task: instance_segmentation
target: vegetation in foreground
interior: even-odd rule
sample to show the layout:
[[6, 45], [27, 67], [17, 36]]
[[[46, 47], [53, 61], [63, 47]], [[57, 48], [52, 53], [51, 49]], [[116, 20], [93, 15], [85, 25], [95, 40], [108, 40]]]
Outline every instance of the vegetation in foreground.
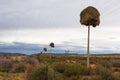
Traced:
[[13, 56], [15, 55], [9, 56], [5, 56], [7, 55], [1, 56], [0, 57], [0, 80], [120, 80], [120, 55], [91, 55], [90, 62], [90, 68], [87, 68], [86, 65], [86, 57], [85, 55], [81, 55], [73, 54], [75, 55], [69, 54], [58, 55], [52, 54], [37, 54], [39, 55], [35, 55], [29, 56], [23, 55]]

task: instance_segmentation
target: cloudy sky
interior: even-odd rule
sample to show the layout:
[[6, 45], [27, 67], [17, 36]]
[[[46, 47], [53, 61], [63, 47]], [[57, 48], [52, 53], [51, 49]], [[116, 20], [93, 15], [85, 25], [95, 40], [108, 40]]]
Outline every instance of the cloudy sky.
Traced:
[[[54, 42], [56, 46], [55, 50], [68, 50], [75, 51], [78, 53], [84, 52], [84, 54], [86, 50], [87, 34], [87, 27], [79, 23], [80, 18], [79, 16], [81, 11], [88, 6], [93, 6], [97, 8], [101, 15], [100, 16], [100, 21], [101, 19], [100, 25], [95, 28], [91, 27], [91, 52], [96, 53], [119, 53], [120, 51], [120, 26], [119, 28], [120, 22], [120, 4], [119, 6], [120, 1], [118, 0], [0, 0], [0, 52], [4, 52], [8, 50], [9, 51], [14, 52], [14, 48], [18, 46], [24, 47], [27, 51], [29, 46], [31, 50], [32, 49], [34, 45], [34, 50], [36, 46], [38, 49], [36, 52], [38, 51], [39, 53], [39, 48], [44, 47], [50, 47], [48, 46], [50, 42]], [[18, 52], [21, 50], [17, 50]], [[27, 46], [24, 45], [26, 44]]]

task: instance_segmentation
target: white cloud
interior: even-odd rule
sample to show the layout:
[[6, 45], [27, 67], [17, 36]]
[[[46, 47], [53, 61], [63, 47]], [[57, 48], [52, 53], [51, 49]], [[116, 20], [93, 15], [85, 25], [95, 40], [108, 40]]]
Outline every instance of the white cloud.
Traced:
[[39, 28], [39, 29], [43, 28], [60, 27], [66, 27], [79, 26], [79, 17], [80, 11], [84, 9], [86, 7], [91, 5], [97, 7], [101, 14], [101, 24], [99, 25], [106, 26], [118, 26], [120, 18], [119, 20], [120, 15], [119, 14], [120, 12], [119, 7], [120, 9], [119, 1], [117, 0], [113, 0], [109, 1], [109, 0], [102, 1], [100, 0], [94, 1], [82, 0], [84, 1], [78, 0], [74, 0], [76, 1], [70, 0], [50, 0], [14, 0], [0, 0], [0, 11], [0, 29], [23, 29], [28, 28], [26, 29], [35, 28]]
[[[9, 31], [8, 29], [8, 31], [0, 32], [1, 38], [0, 42], [11, 42], [9, 43], [16, 42], [21, 42], [33, 44], [46, 44], [46, 45], [50, 43], [50, 42], [54, 42], [57, 45], [62, 46], [64, 46], [59, 48], [61, 49], [65, 48], [63, 49], [79, 50], [80, 47], [82, 50], [86, 50], [87, 49], [83, 49], [86, 48], [87, 44], [87, 27], [82, 26], [84, 27], [75, 28], [71, 28], [67, 29], [69, 28], [60, 29], [62, 28], [56, 29], [57, 28], [53, 29], [49, 29], [35, 30], [37, 29], [24, 30], [12, 31], [14, 30]], [[118, 26], [117, 28], [111, 27], [108, 29], [108, 27], [100, 27], [92, 28], [91, 26], [91, 40], [90, 45], [91, 43], [90, 47], [91, 45], [91, 51], [96, 51], [111, 50], [109, 51], [119, 52], [120, 48], [119, 50], [120, 43], [119, 45], [120, 38], [119, 37], [120, 32]], [[82, 46], [83, 48], [81, 48]]]

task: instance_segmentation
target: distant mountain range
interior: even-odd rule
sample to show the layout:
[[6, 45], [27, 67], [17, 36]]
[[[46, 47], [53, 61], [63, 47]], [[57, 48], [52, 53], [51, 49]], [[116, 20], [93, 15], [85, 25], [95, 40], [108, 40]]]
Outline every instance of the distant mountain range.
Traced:
[[[26, 56], [26, 54], [18, 53], [12, 53], [0, 52], [0, 56]], [[92, 56], [120, 56], [120, 54], [118, 53], [111, 53], [107, 54], [89, 54]], [[71, 53], [69, 54], [66, 55], [77, 55], [79, 54], [74, 53]], [[65, 55], [62, 53], [57, 53], [57, 55]], [[40, 53], [35, 53], [37, 54], [31, 54], [34, 55], [38, 55]], [[83, 56], [87, 54], [80, 54], [79, 55], [83, 55]], [[49, 54], [49, 53], [48, 52], [48, 54]], [[54, 52], [54, 54], [55, 54], [55, 53]]]
[[25, 56], [27, 54], [17, 53], [10, 53], [4, 52], [0, 52], [0, 56], [7, 56], [5, 55], [12, 56]]
[[[29, 54], [40, 53], [43, 49], [45, 46], [47, 49], [47, 53], [67, 53], [65, 52], [70, 53], [78, 53], [79, 52], [84, 53], [84, 50], [82, 50], [82, 47], [80, 51], [69, 49], [71, 50], [67, 50], [63, 49], [63, 46], [59, 45], [56, 46], [55, 44], [55, 49], [54, 47], [51, 51], [51, 47], [50, 49], [49, 45], [39, 44], [31, 44], [18, 42], [8, 43], [2, 43], [1, 41], [0, 46], [0, 52], [9, 53], [20, 53]], [[76, 47], [76, 49], [78, 48], [80, 47]]]
[[[0, 42], [0, 53], [1, 51], [4, 55], [5, 53], [8, 54], [12, 53], [19, 54], [17, 53], [25, 54], [29, 55], [30, 54], [40, 53], [43, 49], [45, 46], [48, 50], [47, 49], [47, 53], [51, 53], [60, 54], [68, 53], [71, 54], [69, 53], [82, 54], [86, 54], [86, 48], [81, 46], [77, 46], [69, 45], [66, 46], [73, 47], [66, 50], [67, 49], [63, 49], [67, 47], [63, 45], [56, 45], [54, 46], [56, 47], [51, 50], [49, 46], [50, 45], [38, 44], [33, 44], [23, 43], [19, 42], [7, 43]], [[111, 53], [115, 53], [110, 50], [104, 50], [102, 51], [89, 51], [93, 54], [102, 54]]]

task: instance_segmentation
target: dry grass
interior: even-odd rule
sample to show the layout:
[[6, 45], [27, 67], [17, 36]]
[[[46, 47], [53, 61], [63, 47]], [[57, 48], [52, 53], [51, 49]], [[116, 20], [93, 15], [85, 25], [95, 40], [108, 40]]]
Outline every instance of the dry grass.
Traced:
[[6, 73], [0, 72], [0, 80], [25, 80], [24, 73]]
[[[120, 62], [120, 55], [91, 55], [90, 62], [91, 62], [90, 65], [91, 69], [89, 70], [93, 70], [89, 72], [91, 73], [88, 72], [90, 71], [85, 68], [86, 66], [86, 56], [84, 55], [52, 55], [52, 53], [50, 58], [48, 53], [43, 55], [37, 56], [33, 55], [35, 56], [11, 56], [7, 57], [7, 60], [11, 60], [16, 63], [13, 64], [18, 64], [22, 62], [26, 64], [26, 66], [28, 65], [27, 62], [30, 59], [34, 58], [36, 61], [39, 57], [40, 62], [37, 62], [40, 67], [42, 63], [43, 64], [47, 64], [49, 68], [48, 68], [50, 72], [48, 73], [53, 73], [57, 75], [54, 75], [60, 79], [57, 80], [61, 80], [61, 79], [65, 78], [65, 80], [92, 80], [100, 78], [100, 75], [99, 77], [97, 73], [96, 75], [96, 70], [97, 66], [102, 65], [103, 67], [107, 67], [108, 69], [112, 71], [112, 75], [116, 77], [116, 80], [120, 80], [120, 67], [118, 63]], [[61, 72], [62, 73], [57, 72], [54, 70], [54, 66], [58, 64], [59, 63], [61, 63], [63, 67], [59, 67], [61, 66], [59, 64], [58, 66], [60, 70], [64, 68], [64, 64], [70, 64], [73, 65], [71, 66], [76, 65], [74, 66], [78, 68], [78, 71], [79, 69], [76, 64], [80, 64], [84, 69], [84, 73], [80, 73], [83, 75], [76, 76], [76, 75], [69, 77], [64, 75], [64, 71], [63, 73]], [[0, 72], [0, 80], [25, 80], [25, 72], [20, 73], [4, 72]], [[73, 68], [74, 67], [70, 67], [71, 73], [72, 75]], [[0, 58], [1, 59], [4, 61], [5, 57], [4, 58]], [[50, 76], [54, 76], [53, 77], [55, 76], [51, 74]], [[33, 63], [33, 62], [34, 61], [30, 62]], [[67, 65], [69, 66], [71, 65]], [[27, 68], [26, 70], [28, 70]], [[109, 63], [111, 64], [108, 64]], [[104, 71], [103, 72], [104, 74]], [[61, 77], [62, 75], [62, 78]]]

